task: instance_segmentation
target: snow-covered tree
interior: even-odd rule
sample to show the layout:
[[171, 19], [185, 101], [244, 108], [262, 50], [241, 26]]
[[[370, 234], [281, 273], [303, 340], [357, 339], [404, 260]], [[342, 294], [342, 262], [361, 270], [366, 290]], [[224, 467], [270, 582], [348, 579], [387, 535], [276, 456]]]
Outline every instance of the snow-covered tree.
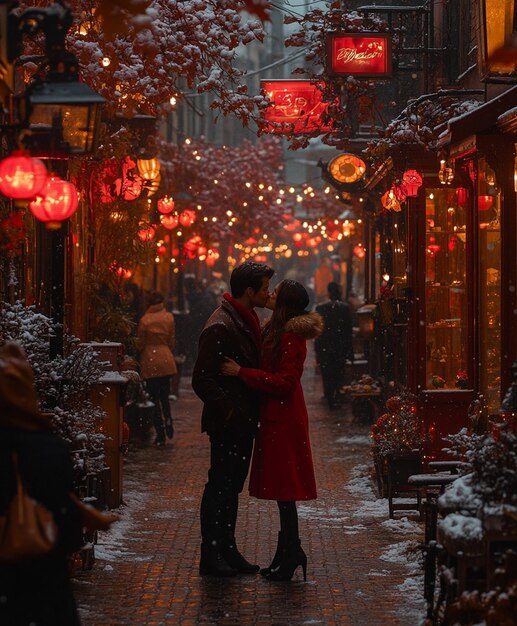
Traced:
[[[75, 21], [68, 35], [68, 48], [78, 57], [82, 77], [91, 87], [106, 98], [108, 111], [131, 115], [137, 112], [154, 115], [166, 114], [172, 108], [171, 98], [178, 100], [190, 93], [212, 92], [214, 97], [211, 107], [226, 114], [233, 113], [246, 125], [258, 106], [265, 105], [265, 99], [259, 95], [250, 95], [243, 81], [244, 72], [237, 67], [236, 59], [239, 46], [263, 40], [265, 33], [261, 20], [247, 15], [242, 10], [250, 8], [250, 3], [239, 0], [82, 0], [69, 0]], [[38, 67], [32, 62], [25, 66], [27, 79]], [[48, 3], [39, 1], [35, 3], [41, 6]]]
[[53, 333], [52, 320], [37, 311], [31, 306], [26, 306], [19, 301], [14, 304], [3, 303], [0, 312], [0, 340], [13, 340], [22, 346], [33, 369], [35, 385], [42, 411], [51, 413], [53, 425], [56, 431], [70, 446], [78, 478], [89, 472], [99, 471], [104, 465], [104, 436], [99, 428], [105, 413], [89, 400], [89, 393], [94, 386], [98, 385], [103, 373], [98, 357], [91, 347], [80, 343], [78, 339], [72, 336], [65, 336], [65, 356], [49, 359], [49, 340]]

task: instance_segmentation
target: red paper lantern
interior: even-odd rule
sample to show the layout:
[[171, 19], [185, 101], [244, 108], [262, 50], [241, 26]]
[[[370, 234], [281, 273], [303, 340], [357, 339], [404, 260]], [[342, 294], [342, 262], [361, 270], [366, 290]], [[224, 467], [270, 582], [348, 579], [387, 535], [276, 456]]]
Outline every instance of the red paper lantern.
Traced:
[[392, 210], [396, 212], [401, 212], [401, 207], [400, 203], [396, 197], [396, 195], [393, 189], [389, 189], [391, 190], [386, 191], [381, 198], [381, 202], [384, 208], [388, 210]]
[[486, 211], [493, 207], [493, 198], [492, 196], [484, 195], [480, 195], [482, 196], [478, 196], [478, 207], [479, 211]]
[[363, 246], [358, 244], [359, 245], [354, 246], [353, 253], [360, 259], [364, 258], [366, 253], [365, 252], [365, 248], [364, 250]]
[[48, 177], [48, 173], [44, 164], [41, 160], [28, 156], [24, 155], [20, 152], [6, 158], [0, 162], [0, 193], [9, 198], [17, 200], [20, 199], [29, 199], [34, 197], [41, 192], [47, 182]]
[[403, 176], [402, 181], [406, 195], [410, 197], [416, 197], [419, 189], [423, 182], [423, 178], [419, 172], [413, 169], [409, 169], [404, 172]]
[[467, 189], [461, 187], [456, 189], [456, 197], [457, 203], [459, 206], [463, 206], [466, 204], [467, 200]]
[[176, 214], [168, 215], [164, 215], [160, 216], [160, 221], [161, 223], [166, 229], [171, 230], [177, 227], [179, 223], [178, 215], [175, 213]]
[[155, 234], [155, 230], [152, 226], [148, 226], [150, 227], [143, 228], [138, 231], [138, 236], [141, 241], [149, 242], [150, 241], [154, 238]]
[[163, 214], [167, 214], [171, 213], [174, 209], [175, 205], [173, 198], [166, 196], [158, 200], [157, 204], [157, 208], [159, 212]]
[[196, 220], [196, 215], [195, 211], [191, 210], [185, 210], [180, 214], [179, 219], [180, 224], [185, 227], [191, 226]]
[[78, 206], [78, 193], [74, 184], [55, 176], [51, 176], [39, 195], [29, 204], [29, 208], [32, 214], [39, 220], [47, 223], [60, 222], [69, 218], [76, 210]]

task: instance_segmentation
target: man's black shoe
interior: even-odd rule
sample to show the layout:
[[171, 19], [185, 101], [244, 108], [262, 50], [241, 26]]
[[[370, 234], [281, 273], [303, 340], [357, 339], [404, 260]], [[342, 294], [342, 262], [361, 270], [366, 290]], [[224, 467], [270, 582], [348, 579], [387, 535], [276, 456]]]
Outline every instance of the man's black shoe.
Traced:
[[221, 546], [221, 554], [230, 567], [234, 569], [239, 573], [244, 574], [254, 574], [259, 571], [260, 567], [257, 565], [249, 563], [239, 551], [234, 543], [230, 545]]
[[169, 418], [165, 420], [165, 430], [166, 434], [169, 439], [172, 439], [174, 435], [173, 423], [171, 418]]
[[199, 575], [205, 576], [203, 575], [218, 577], [229, 577], [237, 575], [238, 571], [230, 566], [221, 555], [217, 547], [218, 546], [206, 546], [202, 544], [201, 547], [201, 556], [199, 568]]

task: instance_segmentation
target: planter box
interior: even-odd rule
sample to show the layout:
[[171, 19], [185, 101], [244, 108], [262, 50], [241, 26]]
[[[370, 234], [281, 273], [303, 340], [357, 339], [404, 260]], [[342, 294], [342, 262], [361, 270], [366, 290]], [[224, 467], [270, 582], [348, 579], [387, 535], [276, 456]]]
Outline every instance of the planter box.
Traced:
[[[401, 510], [414, 510], [420, 512], [420, 492], [418, 487], [409, 484], [408, 480], [411, 475], [420, 473], [422, 469], [421, 453], [416, 452], [394, 452], [386, 454], [387, 472], [387, 495], [389, 503], [389, 514], [390, 518], [394, 518], [394, 512]], [[394, 502], [394, 498], [415, 498], [415, 504], [405, 502], [399, 503]]]

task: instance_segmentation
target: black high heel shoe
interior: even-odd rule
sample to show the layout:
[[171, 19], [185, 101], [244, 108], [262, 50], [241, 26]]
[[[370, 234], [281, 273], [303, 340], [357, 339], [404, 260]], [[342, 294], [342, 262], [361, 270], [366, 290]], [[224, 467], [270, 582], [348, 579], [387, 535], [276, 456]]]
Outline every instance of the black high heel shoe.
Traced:
[[288, 545], [280, 564], [276, 569], [272, 570], [269, 574], [265, 576], [267, 580], [274, 581], [287, 581], [291, 580], [297, 568], [301, 565], [305, 582], [307, 579], [306, 575], [307, 567], [307, 557], [300, 544], [300, 540], [295, 544]]
[[263, 576], [267, 576], [280, 565], [284, 556], [285, 550], [285, 542], [283, 533], [280, 531], [278, 534], [278, 541], [276, 551], [271, 564], [267, 567], [260, 569], [259, 573]]

